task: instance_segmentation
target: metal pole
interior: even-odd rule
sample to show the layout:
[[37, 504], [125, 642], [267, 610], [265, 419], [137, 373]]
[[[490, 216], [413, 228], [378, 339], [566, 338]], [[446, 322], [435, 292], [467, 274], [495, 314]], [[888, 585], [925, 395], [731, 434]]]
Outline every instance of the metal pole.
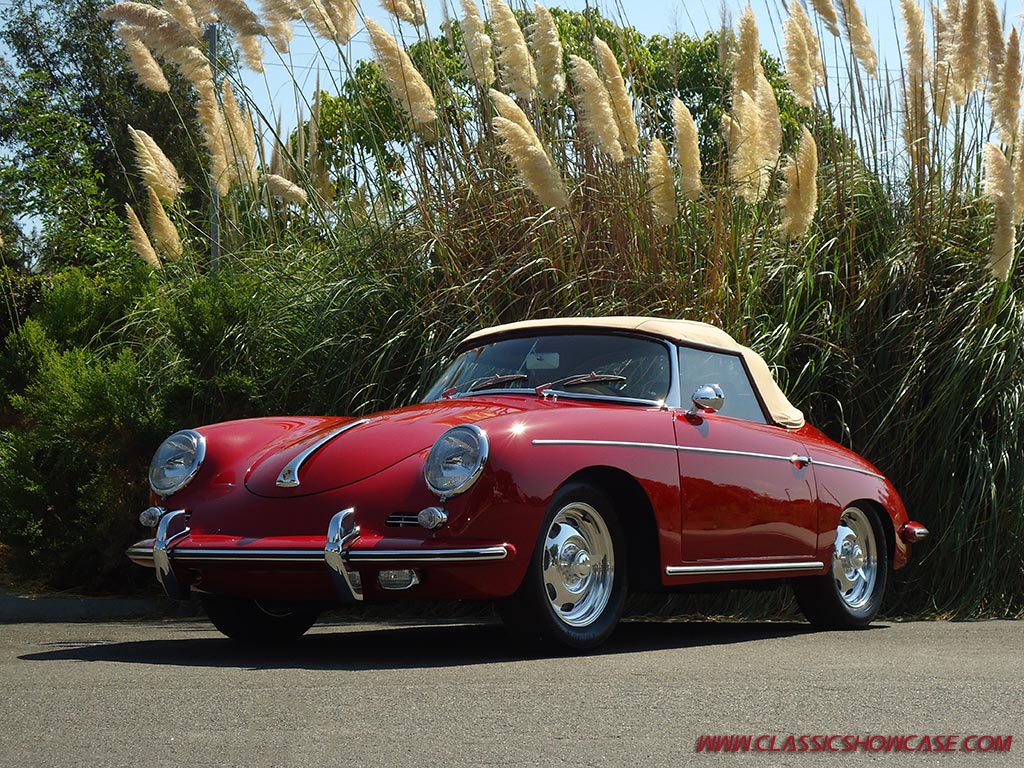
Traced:
[[[210, 243], [211, 271], [215, 272], [219, 269], [220, 253], [220, 234], [219, 219], [220, 197], [217, 187], [218, 180], [213, 178], [211, 173], [210, 182]], [[217, 76], [217, 53], [218, 27], [217, 23], [208, 23], [204, 35], [209, 47], [209, 56], [213, 77], [214, 86], [216, 86]]]

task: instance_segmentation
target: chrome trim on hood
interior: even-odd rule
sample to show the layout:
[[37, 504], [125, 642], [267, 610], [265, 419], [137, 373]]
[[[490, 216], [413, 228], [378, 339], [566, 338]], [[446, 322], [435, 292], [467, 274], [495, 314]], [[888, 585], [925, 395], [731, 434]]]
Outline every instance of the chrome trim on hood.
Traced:
[[276, 481], [276, 487], [291, 488], [300, 486], [299, 472], [304, 464], [316, 453], [336, 438], [345, 432], [360, 425], [368, 423], [369, 419], [361, 419], [349, 423], [331, 432], [296, 456], [281, 470]]

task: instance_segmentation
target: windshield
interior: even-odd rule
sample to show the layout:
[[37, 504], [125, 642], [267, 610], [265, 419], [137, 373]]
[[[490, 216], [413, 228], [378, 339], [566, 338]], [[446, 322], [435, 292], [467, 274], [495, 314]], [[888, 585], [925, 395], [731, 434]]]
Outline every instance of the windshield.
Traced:
[[543, 386], [558, 392], [626, 398], [657, 402], [666, 398], [671, 378], [669, 355], [665, 345], [653, 340], [622, 335], [602, 334], [562, 334], [510, 338], [472, 348], [460, 354], [429, 390], [424, 400], [429, 401], [461, 394], [500, 390], [534, 390]]

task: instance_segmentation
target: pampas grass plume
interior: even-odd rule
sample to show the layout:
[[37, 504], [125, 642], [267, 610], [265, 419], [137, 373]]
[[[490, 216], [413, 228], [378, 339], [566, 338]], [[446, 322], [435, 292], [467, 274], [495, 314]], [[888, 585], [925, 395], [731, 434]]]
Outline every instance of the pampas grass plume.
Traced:
[[399, 19], [417, 26], [422, 26], [426, 21], [426, 12], [421, 0], [380, 0], [381, 7], [388, 12]]
[[371, 18], [365, 18], [366, 27], [370, 34], [372, 46], [392, 97], [407, 113], [417, 128], [432, 128], [437, 118], [435, 101], [432, 92], [424, 79], [412, 63], [405, 51], [392, 36]]
[[531, 102], [535, 98], [538, 82], [535, 67], [520, 26], [511, 8], [501, 0], [490, 0], [490, 5], [494, 38], [498, 51], [498, 62], [500, 75], [506, 90], [514, 92], [521, 98]]
[[330, 40], [335, 40], [337, 33], [327, 8], [318, 0], [295, 0], [302, 13], [302, 18], [320, 37]]
[[155, 269], [162, 269], [162, 264], [137, 215], [131, 205], [127, 204], [125, 206], [128, 218], [130, 231], [135, 252], [149, 265]]
[[791, 4], [792, 11], [791, 17], [797, 24], [802, 32], [807, 50], [808, 64], [813, 75], [813, 85], [822, 87], [826, 82], [824, 62], [822, 58], [820, 41], [808, 16], [801, 3], [797, 0]]
[[358, 10], [358, 0], [325, 0], [324, 5], [334, 29], [334, 40], [341, 46], [347, 45], [357, 30], [359, 21]]
[[255, 36], [243, 35], [238, 37], [243, 63], [256, 73], [264, 73], [263, 58], [264, 52], [260, 38]]
[[977, 88], [984, 42], [981, 36], [979, 26], [981, 19], [981, 6], [979, 0], [964, 0], [959, 9], [959, 16], [950, 63], [953, 77], [951, 94], [954, 101], [959, 104], [964, 103], [968, 95]]
[[128, 130], [133, 142], [136, 164], [147, 187], [155, 191], [164, 203], [171, 204], [184, 187], [177, 170], [152, 137], [144, 131], [135, 129], [129, 126]]
[[[812, 106], [814, 101], [814, 82], [815, 78], [810, 59], [809, 43], [800, 24], [794, 17], [790, 16], [784, 23], [784, 31], [787, 79], [792, 89], [797, 102], [808, 107]], [[798, 2], [794, 2], [793, 7], [800, 7]]]
[[[838, 16], [832, 0], [812, 0], [812, 4], [817, 14], [825, 24], [827, 28], [834, 36], [838, 37], [840, 33], [838, 26]], [[794, 0], [796, 3], [800, 0]]]
[[308, 201], [308, 196], [304, 190], [286, 178], [277, 174], [269, 173], [264, 175], [264, 181], [269, 193], [287, 202], [302, 206], [306, 205]]
[[783, 169], [785, 188], [782, 204], [782, 219], [779, 231], [786, 242], [803, 237], [809, 228], [817, 207], [817, 175], [818, 163], [817, 148], [813, 137], [806, 126], [801, 126], [801, 137], [797, 153], [788, 161]]
[[504, 118], [510, 120], [518, 125], [527, 133], [535, 133], [535, 132], [527, 116], [511, 97], [494, 89], [489, 89], [489, 95], [491, 100], [500, 115]]
[[210, 4], [216, 11], [222, 21], [238, 34], [242, 36], [264, 35], [266, 31], [256, 15], [243, 0], [210, 0]]
[[1022, 66], [1020, 37], [1015, 27], [1011, 29], [1007, 44], [1001, 73], [997, 82], [993, 84], [992, 115], [1000, 129], [1002, 143], [1015, 147], [1015, 155], [1019, 157], [1024, 151], [1024, 147], [1018, 141], [1020, 134], [1014, 132], [1018, 125], [1021, 106]]
[[854, 55], [868, 74], [873, 77], [877, 77], [878, 58], [864, 16], [856, 0], [842, 0], [843, 18], [847, 33]]
[[223, 100], [223, 113], [225, 118], [229, 141], [233, 151], [235, 176], [240, 183], [247, 185], [255, 183], [257, 170], [256, 163], [256, 154], [255, 133], [252, 123], [247, 114], [243, 114], [229, 80], [224, 80], [222, 88]]
[[661, 226], [665, 227], [669, 226], [676, 220], [678, 213], [676, 201], [674, 179], [670, 166], [667, 152], [662, 142], [655, 137], [650, 144], [646, 164], [648, 183], [648, 193], [655, 221]]
[[175, 20], [189, 31], [194, 37], [198, 39], [202, 36], [202, 32], [199, 27], [193, 10], [185, 0], [163, 0], [162, 5]]
[[1000, 77], [1004, 63], [1006, 43], [1003, 37], [1003, 23], [996, 0], [982, 0], [983, 4], [981, 12], [984, 18], [987, 64], [985, 75], [989, 82], [996, 82]]
[[210, 154], [210, 171], [213, 185], [220, 194], [225, 195], [230, 189], [232, 176], [229, 172], [230, 165], [228, 159], [228, 137], [223, 115], [217, 101], [215, 87], [211, 79], [197, 85], [198, 99], [197, 113], [204, 133], [204, 140]]
[[170, 86], [159, 64], [153, 56], [149, 49], [133, 31], [135, 28], [129, 25], [122, 25], [117, 29], [117, 34], [123, 42], [130, 59], [132, 68], [141, 84], [154, 92], [163, 93], [169, 92]]
[[165, 259], [176, 260], [182, 256], [183, 249], [180, 237], [176, 227], [168, 216], [154, 190], [151, 187], [148, 191], [149, 213], [148, 218], [155, 248]]
[[571, 76], [578, 90], [576, 101], [579, 115], [579, 122], [584, 134], [596, 148], [607, 154], [616, 162], [622, 162], [625, 158], [621, 144], [619, 128], [607, 89], [593, 66], [588, 61], [572, 54], [569, 58]]
[[110, 21], [122, 22], [138, 27], [143, 40], [152, 49], [162, 55], [169, 55], [175, 48], [193, 46], [197, 40], [188, 29], [177, 21], [168, 11], [151, 5], [135, 2], [120, 2], [102, 9], [99, 13], [100, 17]]
[[1013, 261], [1015, 238], [1015, 180], [1010, 164], [1002, 150], [997, 146], [989, 142], [984, 146], [984, 156], [986, 173], [985, 184], [985, 193], [993, 205], [995, 212], [995, 222], [992, 247], [989, 254], [988, 263], [993, 275], [998, 279], [1004, 281], [1008, 278]]
[[674, 130], [680, 170], [681, 191], [684, 198], [695, 199], [699, 197], [702, 191], [701, 174], [701, 163], [698, 140], [698, 132], [691, 113], [684, 103], [677, 97], [673, 97], [672, 106]]
[[739, 27], [738, 46], [732, 76], [732, 88], [734, 96], [742, 91], [754, 95], [759, 74], [763, 74], [763, 70], [760, 60], [760, 51], [759, 32], [752, 7], [748, 4], [740, 16]]
[[764, 165], [763, 139], [761, 133], [762, 124], [758, 104], [754, 96], [743, 90], [735, 98], [733, 104], [733, 114], [728, 120], [723, 119], [729, 151], [729, 178], [736, 186], [737, 194], [751, 202], [756, 202], [765, 196], [767, 182]]
[[485, 31], [485, 25], [474, 0], [461, 0], [463, 11], [462, 27], [466, 49], [467, 69], [470, 76], [482, 87], [488, 88], [494, 83], [496, 78], [492, 53], [492, 41]]
[[563, 51], [557, 27], [548, 9], [538, 3], [534, 4], [535, 22], [532, 28], [532, 40], [536, 56], [536, 67], [539, 95], [546, 101], [556, 101], [564, 91], [566, 83], [563, 68]]
[[782, 137], [781, 118], [774, 90], [762, 71], [758, 79], [755, 97], [760, 117], [761, 126], [760, 130], [762, 167], [766, 169], [773, 169], [778, 163], [781, 151]]
[[615, 55], [605, 41], [595, 36], [594, 41], [596, 58], [600, 72], [604, 79], [615, 119], [619, 129], [619, 138], [625, 156], [632, 157], [639, 155], [639, 133], [635, 119], [632, 101]]
[[493, 119], [494, 131], [503, 142], [501, 148], [513, 162], [527, 187], [542, 204], [550, 208], [562, 208], [568, 205], [568, 199], [561, 179], [550, 158], [532, 132], [528, 132], [517, 122], [498, 116]]

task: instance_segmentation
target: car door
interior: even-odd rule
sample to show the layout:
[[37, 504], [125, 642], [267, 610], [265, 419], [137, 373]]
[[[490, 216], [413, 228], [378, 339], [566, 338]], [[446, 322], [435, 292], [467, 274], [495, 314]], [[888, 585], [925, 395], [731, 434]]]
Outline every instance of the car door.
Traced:
[[817, 510], [813, 470], [803, 458], [807, 451], [788, 430], [770, 423], [741, 355], [687, 346], [678, 348], [682, 397], [685, 403], [699, 386], [717, 383], [726, 395], [723, 407], [715, 413], [677, 410], [674, 420], [681, 493], [681, 557], [684, 564], [708, 564], [710, 574], [720, 561], [750, 561], [767, 565], [810, 560], [816, 550]]

